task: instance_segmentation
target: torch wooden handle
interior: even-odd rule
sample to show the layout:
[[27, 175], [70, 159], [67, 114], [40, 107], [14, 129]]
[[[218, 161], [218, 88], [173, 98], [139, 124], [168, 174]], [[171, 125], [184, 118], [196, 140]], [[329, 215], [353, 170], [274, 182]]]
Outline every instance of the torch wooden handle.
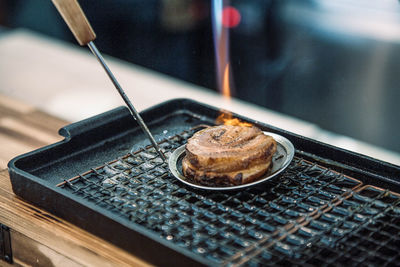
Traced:
[[65, 21], [80, 45], [85, 45], [92, 41], [97, 37], [88, 21], [77, 0], [51, 0]]

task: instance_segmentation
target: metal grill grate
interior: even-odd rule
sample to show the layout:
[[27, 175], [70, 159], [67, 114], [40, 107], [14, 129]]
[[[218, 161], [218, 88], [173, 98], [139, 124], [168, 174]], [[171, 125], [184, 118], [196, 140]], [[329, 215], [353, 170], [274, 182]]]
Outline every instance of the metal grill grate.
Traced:
[[332, 203], [325, 209], [312, 216], [307, 216], [303, 223], [297, 225], [289, 231], [282, 232], [279, 241], [268, 247], [259, 247], [256, 253], [243, 259], [240, 263], [246, 262], [246, 265], [253, 266], [266, 265], [264, 261], [268, 260], [268, 264], [272, 265], [299, 264], [303, 266], [311, 265], [315, 266], [332, 265], [395, 266], [400, 263], [400, 256], [398, 252], [400, 245], [400, 199], [399, 195], [385, 190], [367, 185]]
[[[370, 186], [363, 186], [362, 182], [296, 156], [286, 171], [276, 179], [260, 187], [234, 192], [205, 192], [188, 188], [169, 175], [168, 167], [157, 155], [153, 148], [147, 147], [67, 180], [57, 185], [77, 196], [93, 202], [103, 208], [114, 212], [131, 223], [139, 224], [154, 232], [182, 249], [187, 249], [216, 263], [225, 264], [257, 266], [269, 264], [274, 265], [299, 264], [306, 265], [321, 265], [340, 262], [357, 264], [362, 262], [372, 264], [399, 262], [398, 250], [400, 246], [400, 210], [399, 195], [382, 189]], [[180, 133], [160, 142], [160, 147], [168, 157], [175, 149], [183, 144], [198, 128]]]

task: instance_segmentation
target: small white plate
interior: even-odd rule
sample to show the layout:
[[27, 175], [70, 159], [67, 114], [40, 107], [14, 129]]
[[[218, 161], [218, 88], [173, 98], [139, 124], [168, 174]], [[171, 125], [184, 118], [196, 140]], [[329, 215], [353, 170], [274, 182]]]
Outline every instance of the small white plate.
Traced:
[[257, 185], [262, 183], [275, 177], [285, 169], [289, 165], [292, 160], [294, 156], [295, 150], [293, 144], [286, 138], [277, 134], [269, 132], [264, 132], [264, 134], [273, 137], [277, 143], [277, 149], [276, 153], [272, 156], [272, 166], [270, 170], [262, 177], [253, 182], [234, 186], [207, 186], [196, 183], [188, 179], [183, 175], [182, 168], [182, 160], [186, 154], [185, 144], [176, 149], [171, 155], [169, 159], [169, 167], [173, 175], [179, 180], [187, 185], [198, 189], [209, 190], [215, 190], [219, 191], [224, 190], [234, 190], [241, 189]]

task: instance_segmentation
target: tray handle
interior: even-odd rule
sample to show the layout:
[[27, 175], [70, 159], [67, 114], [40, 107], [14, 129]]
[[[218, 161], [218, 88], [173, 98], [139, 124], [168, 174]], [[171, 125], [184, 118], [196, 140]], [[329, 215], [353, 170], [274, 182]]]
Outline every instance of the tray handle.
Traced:
[[[100, 128], [110, 124], [111, 123], [119, 120], [124, 117], [131, 118], [129, 111], [126, 107], [122, 106], [106, 112], [84, 120], [77, 122], [71, 124], [64, 127], [59, 130], [59, 134], [67, 139], [70, 139], [83, 133], [94, 130], [99, 130]], [[131, 119], [132, 123], [137, 123], [132, 119]]]

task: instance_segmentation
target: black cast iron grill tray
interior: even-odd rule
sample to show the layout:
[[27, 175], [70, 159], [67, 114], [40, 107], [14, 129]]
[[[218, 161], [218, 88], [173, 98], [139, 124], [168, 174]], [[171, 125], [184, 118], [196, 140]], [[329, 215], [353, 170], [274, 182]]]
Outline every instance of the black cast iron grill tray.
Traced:
[[[21, 197], [119, 246], [152, 263], [160, 265], [241, 265], [245, 266], [286, 265], [318, 266], [323, 265], [365, 265], [394, 266], [400, 264], [400, 194], [399, 167], [296, 135], [271, 126], [235, 115], [241, 119], [253, 123], [263, 130], [283, 135], [293, 143], [296, 149], [295, 158], [285, 172], [275, 179], [255, 188], [232, 192], [207, 192], [190, 188], [173, 178], [167, 167], [147, 143], [138, 126], [132, 119], [126, 108], [117, 109], [68, 126], [59, 131], [65, 140], [18, 157], [9, 162], [9, 171], [14, 192]], [[188, 138], [205, 124], [212, 125], [220, 110], [188, 99], [176, 99], [153, 107], [141, 113], [167, 156], [176, 148], [185, 143]]]

